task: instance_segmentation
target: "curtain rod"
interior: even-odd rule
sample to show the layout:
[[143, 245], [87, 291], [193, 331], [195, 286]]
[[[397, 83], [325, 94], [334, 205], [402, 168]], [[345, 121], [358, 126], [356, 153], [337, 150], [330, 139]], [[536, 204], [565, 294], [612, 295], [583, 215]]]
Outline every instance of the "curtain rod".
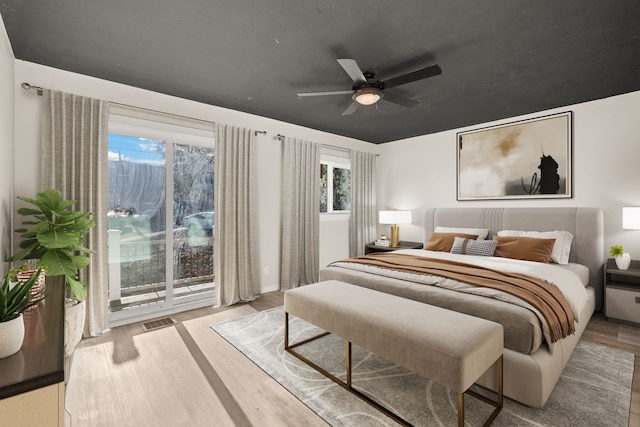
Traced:
[[[143, 110], [183, 117], [188, 119], [202, 121], [207, 121], [190, 117], [178, 115], [176, 114], [163, 112], [142, 107], [139, 107], [110, 101], [110, 104], [118, 105], [124, 107], [135, 108]], [[37, 96], [42, 96], [44, 88], [37, 86], [31, 84], [24, 81], [21, 85], [22, 88], [26, 90], [36, 90]], [[322, 146], [329, 148], [349, 152], [353, 151], [351, 149], [332, 145], [323, 143], [321, 143]], [[265, 131], [261, 131], [255, 130], [254, 133], [256, 137], [259, 134], [265, 135], [268, 133]], [[277, 134], [276, 138], [281, 140], [285, 138], [285, 136], [281, 134]]]
[[[353, 151], [352, 150], [348, 148], [331, 145], [323, 143], [321, 143], [321, 146], [333, 149], [349, 152]], [[285, 135], [279, 134], [279, 132], [276, 136], [277, 139], [282, 140], [285, 138]]]
[[30, 89], [36, 90], [38, 96], [42, 96], [43, 92], [44, 89], [41, 87], [32, 85], [26, 82], [23, 82], [21, 85], [22, 88], [26, 90], [32, 90]]
[[[333, 145], [322, 143], [321, 142], [321, 146], [332, 149], [344, 151], [349, 152], [349, 153], [353, 151], [352, 149]], [[282, 140], [285, 138], [285, 135], [279, 134], [279, 132], [276, 136], [277, 139]], [[379, 154], [375, 154], [376, 158], [377, 157], [381, 156]]]
[[[182, 117], [186, 119], [209, 123], [213, 124], [216, 123], [207, 120], [199, 119], [195, 119], [195, 118], [177, 114], [164, 112], [147, 108], [135, 106], [109, 101], [110, 104], [127, 108], [132, 108], [145, 111], [162, 114], [170, 115], [178, 117]], [[42, 96], [44, 88], [39, 86], [32, 85], [24, 81], [21, 85], [22, 88], [26, 90], [36, 90], [38, 96]], [[254, 130], [254, 135], [262, 134], [265, 135], [268, 133], [265, 131]]]
[[[143, 107], [135, 106], [128, 104], [121, 103], [110, 101], [108, 101], [110, 105], [121, 107], [129, 109], [132, 109], [165, 115], [183, 118], [188, 120], [201, 122], [204, 123], [214, 124], [216, 123], [211, 121], [202, 119], [198, 119], [191, 117], [173, 113], [169, 113], [153, 109]], [[22, 88], [26, 90], [36, 90], [38, 95], [42, 97], [44, 88], [43, 87], [31, 85], [30, 83], [24, 82], [21, 85]]]

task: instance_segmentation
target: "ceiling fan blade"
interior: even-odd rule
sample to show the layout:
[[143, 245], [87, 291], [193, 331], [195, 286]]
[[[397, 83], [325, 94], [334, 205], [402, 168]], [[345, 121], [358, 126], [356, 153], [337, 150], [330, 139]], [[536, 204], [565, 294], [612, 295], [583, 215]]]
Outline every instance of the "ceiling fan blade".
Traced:
[[358, 108], [359, 106], [359, 104], [355, 101], [351, 103], [351, 105], [340, 115], [344, 116], [353, 114]]
[[412, 108], [420, 104], [420, 101], [415, 99], [410, 98], [390, 92], [385, 91], [384, 94], [383, 100], [391, 102], [408, 108]]
[[392, 78], [383, 82], [384, 88], [390, 88], [409, 83], [419, 80], [435, 76], [441, 74], [442, 72], [441, 68], [437, 64], [419, 70]]
[[357, 63], [354, 59], [337, 59], [337, 61], [351, 78], [355, 83], [366, 83], [367, 80], [361, 70]]
[[343, 95], [347, 94], [351, 95], [353, 94], [353, 90], [343, 90], [339, 91], [335, 91], [315, 92], [309, 92], [297, 93], [297, 96], [300, 97], [323, 96], [332, 95]]

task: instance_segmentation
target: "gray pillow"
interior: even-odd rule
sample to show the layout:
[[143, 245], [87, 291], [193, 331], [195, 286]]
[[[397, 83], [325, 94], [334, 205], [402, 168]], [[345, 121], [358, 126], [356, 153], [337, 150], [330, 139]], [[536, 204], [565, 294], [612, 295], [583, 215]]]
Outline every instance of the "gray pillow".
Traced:
[[494, 240], [477, 240], [460, 237], [455, 237], [450, 253], [455, 254], [460, 254], [482, 256], [493, 256], [497, 246], [498, 242]]

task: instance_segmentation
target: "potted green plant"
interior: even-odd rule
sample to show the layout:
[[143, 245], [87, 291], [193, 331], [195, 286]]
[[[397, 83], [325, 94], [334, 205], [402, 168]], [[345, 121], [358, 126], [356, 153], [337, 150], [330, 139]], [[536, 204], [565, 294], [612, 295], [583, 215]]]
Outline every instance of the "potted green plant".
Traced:
[[31, 299], [31, 289], [36, 283], [38, 279], [40, 271], [38, 270], [36, 274], [31, 275], [28, 280], [24, 281], [11, 282], [12, 273], [7, 273], [0, 288], [0, 358], [4, 358], [12, 355], [19, 351], [23, 343], [25, 331], [23, 313], [29, 308], [40, 302], [46, 296], [41, 294], [38, 298]]
[[92, 213], [70, 209], [77, 201], [63, 199], [61, 192], [53, 189], [37, 193], [35, 199], [24, 197], [17, 198], [33, 206], [18, 209], [18, 214], [28, 217], [22, 223], [22, 227], [16, 230], [22, 239], [20, 243], [21, 251], [7, 260], [14, 261], [29, 259], [37, 259], [37, 267], [46, 267], [46, 277], [63, 277], [67, 292], [65, 307], [65, 355], [72, 355], [76, 345], [80, 341], [84, 327], [86, 306], [85, 299], [87, 295], [86, 286], [78, 279], [79, 270], [88, 265], [90, 261], [88, 254], [94, 252], [83, 245], [84, 237], [96, 224], [91, 218]]
[[623, 246], [619, 245], [613, 245], [610, 249], [609, 253], [614, 259], [619, 270], [626, 270], [629, 268], [631, 259], [630, 254], [625, 252]]
[[87, 294], [86, 287], [78, 278], [79, 270], [89, 264], [90, 260], [88, 255], [94, 251], [83, 246], [84, 237], [96, 224], [91, 218], [92, 213], [73, 210], [70, 208], [77, 202], [73, 200], [64, 200], [61, 193], [57, 190], [47, 190], [37, 193], [35, 199], [24, 197], [16, 197], [33, 206], [18, 209], [18, 214], [29, 217], [22, 222], [22, 227], [15, 230], [23, 240], [20, 243], [21, 251], [6, 260], [10, 262], [28, 259], [38, 259], [38, 266], [46, 266], [46, 276], [64, 276], [66, 287], [78, 301], [83, 301]]

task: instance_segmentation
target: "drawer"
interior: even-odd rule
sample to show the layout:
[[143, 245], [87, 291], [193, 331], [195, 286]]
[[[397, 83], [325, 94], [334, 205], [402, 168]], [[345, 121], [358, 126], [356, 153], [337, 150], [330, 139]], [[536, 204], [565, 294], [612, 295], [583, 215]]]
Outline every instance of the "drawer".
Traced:
[[622, 289], [606, 288], [606, 316], [617, 319], [638, 323], [640, 323], [640, 290], [636, 291], [626, 290]]

